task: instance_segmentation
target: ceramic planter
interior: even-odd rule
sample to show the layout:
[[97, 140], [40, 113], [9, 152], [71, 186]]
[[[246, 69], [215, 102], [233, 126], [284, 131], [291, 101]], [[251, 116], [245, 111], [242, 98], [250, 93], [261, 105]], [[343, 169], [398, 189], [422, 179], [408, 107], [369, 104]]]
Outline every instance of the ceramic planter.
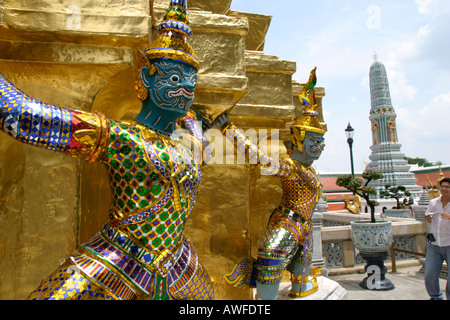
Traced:
[[385, 276], [387, 269], [384, 265], [384, 261], [389, 255], [391, 245], [393, 241], [392, 222], [390, 221], [382, 221], [373, 223], [370, 221], [360, 220], [351, 222], [351, 235], [354, 246], [359, 250], [361, 255], [366, 261], [365, 271], [367, 272], [367, 277], [361, 281], [360, 286], [365, 289], [372, 290], [390, 290], [394, 289], [394, 285]]
[[373, 254], [389, 252], [393, 240], [392, 227], [392, 221], [381, 221], [373, 223], [366, 220], [358, 220], [356, 221], [351, 221], [351, 235], [354, 246], [362, 253]]
[[386, 211], [385, 209], [384, 215], [389, 217], [406, 218], [410, 218], [410, 210], [408, 209], [387, 209]]

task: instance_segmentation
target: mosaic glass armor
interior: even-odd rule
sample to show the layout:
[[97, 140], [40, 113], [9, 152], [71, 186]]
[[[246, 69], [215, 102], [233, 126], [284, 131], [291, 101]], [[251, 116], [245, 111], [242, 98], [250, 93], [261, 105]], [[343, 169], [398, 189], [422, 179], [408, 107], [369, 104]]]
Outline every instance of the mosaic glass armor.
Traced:
[[250, 163], [258, 163], [264, 173], [274, 175], [280, 178], [283, 192], [279, 206], [272, 212], [264, 235], [259, 245], [257, 259], [247, 258], [242, 259], [235, 267], [233, 271], [224, 277], [228, 282], [238, 286], [244, 284], [257, 287], [257, 299], [276, 299], [280, 282], [286, 267], [291, 273], [292, 286], [291, 295], [295, 297], [308, 295], [318, 290], [316, 278], [321, 274], [320, 268], [311, 268], [312, 231], [311, 221], [314, 210], [322, 191], [322, 185], [318, 176], [310, 165], [315, 160], [319, 158], [324, 146], [323, 141], [324, 130], [317, 118], [317, 105], [309, 97], [317, 81], [314, 68], [311, 72], [310, 77], [299, 96], [300, 101], [305, 107], [302, 117], [291, 126], [291, 141], [287, 142], [289, 157], [281, 160], [270, 158], [248, 139], [237, 127], [230, 123], [223, 127], [222, 120], [216, 122], [228, 136], [232, 138], [238, 150], [246, 150], [246, 154]]
[[[101, 162], [106, 166], [112, 191], [113, 205], [109, 213], [109, 219], [98, 233], [85, 243], [80, 245], [76, 252], [67, 260], [66, 264], [30, 295], [30, 299], [72, 298], [77, 299], [136, 299], [140, 298], [163, 299], [213, 299], [213, 291], [210, 279], [201, 265], [192, 244], [183, 235], [185, 223], [191, 213], [201, 178], [200, 164], [193, 158], [193, 149], [203, 146], [204, 140], [193, 113], [189, 112], [182, 122], [189, 133], [175, 140], [159, 135], [138, 122], [126, 122], [110, 120], [100, 113], [92, 113], [66, 109], [40, 102], [26, 95], [11, 84], [7, 79], [0, 75], [0, 125], [2, 130], [17, 140], [32, 145], [63, 153], [69, 156], [92, 162]], [[69, 284], [77, 292], [69, 294]]]
[[[136, 95], [142, 102], [142, 110], [135, 120], [127, 122], [108, 119], [101, 113], [70, 110], [43, 103], [25, 95], [0, 74], [0, 126], [3, 131], [21, 142], [55, 151], [91, 162], [101, 162], [106, 166], [112, 194], [112, 205], [108, 220], [97, 234], [79, 246], [60, 268], [31, 293], [30, 299], [212, 299], [214, 294], [211, 280], [199, 261], [191, 242], [184, 237], [184, 227], [193, 207], [200, 183], [202, 159], [198, 157], [208, 146], [194, 112], [189, 110], [192, 105], [199, 64], [194, 51], [187, 42], [191, 32], [188, 22], [187, 0], [171, 0], [163, 21], [158, 27], [160, 35], [142, 52], [138, 53], [139, 77], [135, 84]], [[177, 123], [187, 130], [173, 135]]]
[[256, 281], [263, 284], [279, 283], [283, 273], [289, 263], [293, 262], [294, 256], [299, 262], [308, 263], [312, 232], [310, 225], [313, 212], [322, 190], [321, 182], [312, 168], [290, 158], [286, 158], [279, 161], [272, 159], [262, 152], [244, 136], [243, 132], [230, 123], [226, 128], [227, 135], [234, 138], [237, 147], [244, 145], [250, 158], [258, 159], [258, 164], [266, 174], [273, 174], [281, 179], [283, 192], [280, 204], [271, 214], [266, 231], [260, 243], [256, 263], [249, 263], [248, 259], [242, 260], [231, 274], [227, 276], [227, 280], [231, 283], [254, 285]]

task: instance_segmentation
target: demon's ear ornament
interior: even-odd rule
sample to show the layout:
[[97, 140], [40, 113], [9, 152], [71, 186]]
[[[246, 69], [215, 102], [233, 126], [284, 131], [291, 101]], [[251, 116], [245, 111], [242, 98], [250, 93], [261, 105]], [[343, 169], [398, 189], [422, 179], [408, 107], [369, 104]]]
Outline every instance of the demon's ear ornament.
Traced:
[[156, 73], [156, 69], [153, 64], [151, 64], [148, 58], [142, 50], [138, 50], [137, 56], [138, 66], [138, 78], [135, 82], [134, 86], [136, 94], [139, 99], [143, 101], [147, 99], [148, 95], [148, 90], [144, 84], [145, 76], [143, 76], [143, 72], [147, 72], [146, 76], [152, 76]]

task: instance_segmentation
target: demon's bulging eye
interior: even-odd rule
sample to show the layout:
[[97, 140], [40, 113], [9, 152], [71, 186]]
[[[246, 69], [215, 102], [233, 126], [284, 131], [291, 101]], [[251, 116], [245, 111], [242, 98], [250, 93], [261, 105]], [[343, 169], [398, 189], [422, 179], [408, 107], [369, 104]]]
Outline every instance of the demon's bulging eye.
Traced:
[[178, 82], [180, 81], [180, 77], [177, 75], [172, 75], [170, 78], [171, 81], [174, 82]]
[[322, 143], [322, 139], [312, 139], [313, 143], [317, 144], [317, 145]]

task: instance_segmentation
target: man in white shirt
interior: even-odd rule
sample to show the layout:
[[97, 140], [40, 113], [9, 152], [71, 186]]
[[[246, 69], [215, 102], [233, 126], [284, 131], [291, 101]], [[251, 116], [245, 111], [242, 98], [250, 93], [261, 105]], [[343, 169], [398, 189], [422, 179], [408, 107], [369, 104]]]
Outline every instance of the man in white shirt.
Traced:
[[[431, 234], [429, 238], [429, 242], [426, 253], [425, 272], [425, 283], [426, 289], [432, 300], [443, 300], [443, 294], [440, 289], [439, 282], [439, 277], [444, 261], [448, 263], [450, 255], [450, 178], [444, 178], [440, 183], [441, 196], [430, 201], [425, 217], [426, 221], [431, 224], [430, 229]], [[447, 276], [446, 294], [447, 300], [450, 300], [450, 272]]]

